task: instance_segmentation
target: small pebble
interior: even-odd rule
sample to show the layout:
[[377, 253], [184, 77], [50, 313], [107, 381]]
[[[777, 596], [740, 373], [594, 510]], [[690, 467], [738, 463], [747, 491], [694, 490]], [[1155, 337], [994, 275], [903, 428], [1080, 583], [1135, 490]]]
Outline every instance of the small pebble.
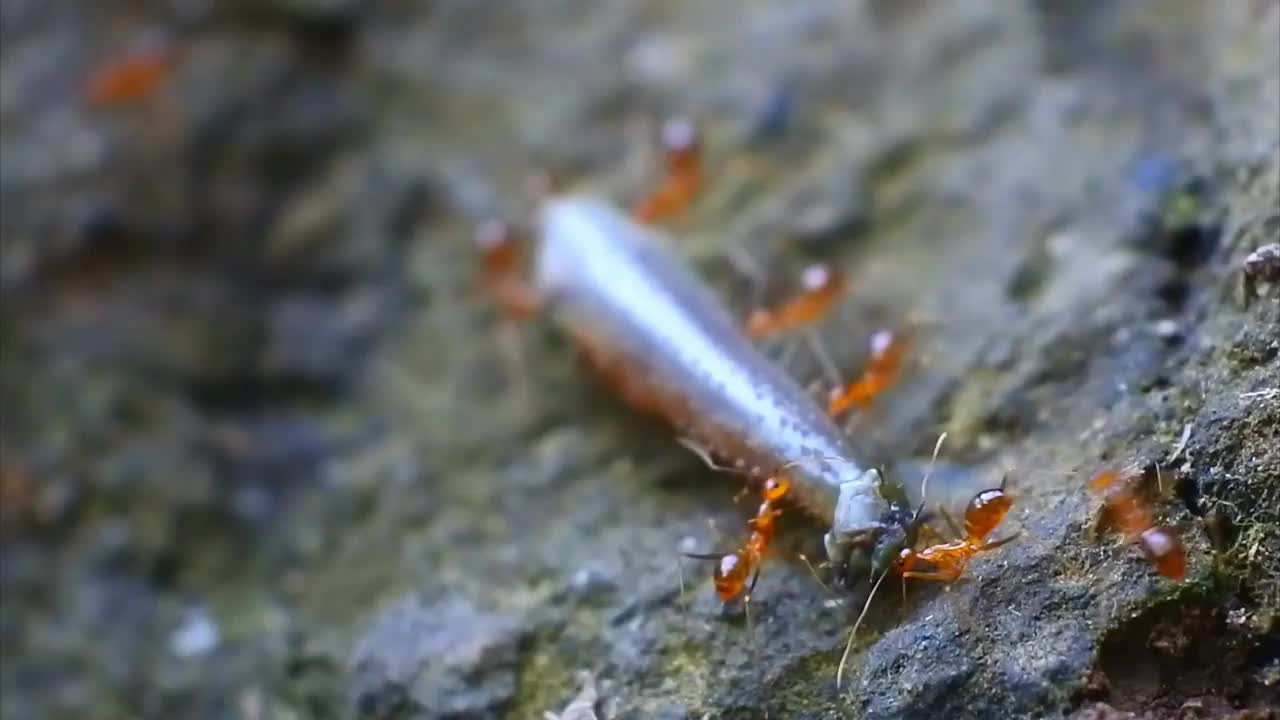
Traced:
[[1155, 335], [1165, 341], [1171, 343], [1175, 343], [1182, 339], [1182, 328], [1180, 323], [1176, 319], [1167, 318], [1153, 323], [1152, 329]]
[[183, 622], [172, 634], [170, 640], [171, 649], [174, 655], [180, 658], [191, 658], [205, 655], [217, 648], [220, 640], [218, 625], [205, 609], [197, 608], [188, 612]]

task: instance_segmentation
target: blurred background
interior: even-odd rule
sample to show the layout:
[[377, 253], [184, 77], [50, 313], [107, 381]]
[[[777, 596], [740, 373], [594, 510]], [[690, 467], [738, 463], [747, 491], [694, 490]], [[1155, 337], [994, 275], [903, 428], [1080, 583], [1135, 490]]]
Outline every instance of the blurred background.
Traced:
[[[1280, 692], [1276, 615], [1280, 602], [1280, 314], [1273, 294], [1243, 292], [1242, 259], [1280, 234], [1280, 3], [1274, 0], [848, 1], [320, 0], [0, 0], [0, 441], [0, 714], [5, 718], [539, 718], [593, 688], [601, 701], [588, 717], [1172, 717], [1263, 717]], [[857, 608], [817, 583], [795, 554], [820, 555], [821, 524], [788, 512], [778, 555], [764, 568], [748, 627], [740, 613], [721, 611], [702, 564], [676, 563], [680, 550], [726, 549], [741, 541], [751, 503], [733, 504], [738, 483], [704, 469], [660, 427], [629, 414], [584, 373], [571, 347], [543, 321], [510, 326], [478, 287], [471, 229], [485, 218], [529, 219], [528, 176], [543, 169], [628, 207], [661, 175], [660, 122], [675, 114], [694, 117], [705, 136], [708, 192], [670, 226], [682, 251], [739, 315], [784, 292], [807, 262], [828, 261], [850, 274], [851, 294], [817, 329], [841, 369], [856, 374], [877, 328], [910, 329], [913, 359], [900, 384], [847, 425], [881, 460], [924, 456], [947, 430], [946, 456], [993, 480], [1010, 471], [1022, 539], [979, 561], [951, 591], [921, 586], [873, 611], [841, 691], [833, 672]], [[1192, 558], [1186, 583], [1163, 581], [1135, 550], [1096, 530], [1098, 504], [1083, 492], [1086, 476], [1105, 465], [1163, 460], [1175, 481], [1152, 492], [1154, 513], [1183, 530]], [[765, 347], [806, 383], [821, 377], [817, 364], [783, 340]]]

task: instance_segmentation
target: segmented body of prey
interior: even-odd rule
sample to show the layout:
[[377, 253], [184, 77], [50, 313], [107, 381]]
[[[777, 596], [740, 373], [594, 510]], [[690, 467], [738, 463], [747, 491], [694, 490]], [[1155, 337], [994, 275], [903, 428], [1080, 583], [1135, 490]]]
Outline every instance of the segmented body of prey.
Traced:
[[538, 218], [538, 245], [534, 257], [534, 293], [629, 405], [661, 415], [682, 435], [743, 472], [762, 480], [784, 469], [791, 486], [786, 497], [831, 527], [824, 540], [829, 562], [838, 579], [888, 569], [909, 535], [910, 511], [886, 499], [879, 471], [869, 468], [851, 440], [789, 374], [755, 348], [731, 313], [670, 247], [663, 233], [640, 224], [606, 203], [586, 196], [553, 196], [544, 201]]

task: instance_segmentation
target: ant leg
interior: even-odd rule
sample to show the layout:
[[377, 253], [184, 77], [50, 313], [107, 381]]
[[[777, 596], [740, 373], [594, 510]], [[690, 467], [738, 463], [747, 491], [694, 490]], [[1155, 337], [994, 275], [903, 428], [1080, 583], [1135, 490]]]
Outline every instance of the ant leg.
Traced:
[[678, 577], [680, 596], [680, 603], [681, 613], [687, 637], [689, 628], [689, 616], [687, 599], [685, 590], [685, 586], [682, 557], [677, 555]]
[[965, 533], [952, 517], [946, 509], [939, 504], [938, 510], [955, 538], [965, 538]]
[[761, 264], [742, 243], [734, 239], [730, 239], [725, 243], [721, 253], [732, 268], [736, 272], [748, 281], [754, 286], [753, 291], [758, 295], [762, 293], [767, 282], [766, 273]]
[[984, 542], [979, 548], [983, 551], [996, 549], [1017, 539], [1022, 535], [1021, 531], [1017, 531], [1007, 537], [997, 540]]
[[659, 185], [636, 205], [633, 211], [635, 218], [642, 222], [651, 223], [671, 218], [686, 209], [701, 191], [703, 182], [701, 143], [697, 129], [692, 121], [686, 118], [674, 118], [663, 124], [662, 131], [662, 141], [666, 154], [666, 164], [665, 177]]
[[[759, 652], [755, 637], [755, 633], [750, 610], [751, 600], [750, 591], [744, 596], [744, 613], [748, 630], [748, 634], [752, 663], [757, 667], [762, 667], [759, 658]], [[753, 579], [752, 585], [755, 584]]]
[[963, 560], [940, 566], [936, 570], [930, 571], [906, 571], [901, 574], [905, 578], [912, 578], [945, 582], [953, 582], [963, 575], [966, 564]]
[[841, 387], [844, 383], [841, 373], [826, 350], [816, 329], [811, 326], [805, 328], [804, 335], [811, 352], [823, 370], [833, 387]]
[[[831, 587], [824, 582], [815, 567], [805, 553], [799, 553], [799, 557], [809, 570], [814, 578], [825, 591], [829, 594], [835, 594]], [[825, 561], [816, 567], [828, 567], [829, 561]]]
[[537, 312], [541, 304], [537, 291], [522, 276], [523, 256], [520, 237], [507, 224], [497, 220], [491, 220], [476, 228], [475, 239], [481, 258], [481, 282], [486, 292], [494, 301], [508, 321], [500, 324], [495, 330], [497, 349], [515, 386], [514, 396], [521, 405], [527, 405], [531, 396], [522, 340], [514, 321], [527, 319]]
[[753, 573], [747, 589], [745, 597], [748, 602], [760, 575], [760, 569], [758, 565]]
[[945, 582], [949, 583], [959, 579], [963, 573], [961, 569], [951, 569], [926, 572], [911, 572], [903, 573], [903, 578], [909, 578]]
[[725, 555], [718, 553], [690, 553], [686, 552], [682, 553], [684, 557], [697, 560], [719, 560]]
[[514, 386], [513, 397], [517, 407], [527, 408], [531, 405], [533, 395], [523, 339], [519, 325], [514, 321], [501, 322], [494, 330], [495, 340], [499, 355]]

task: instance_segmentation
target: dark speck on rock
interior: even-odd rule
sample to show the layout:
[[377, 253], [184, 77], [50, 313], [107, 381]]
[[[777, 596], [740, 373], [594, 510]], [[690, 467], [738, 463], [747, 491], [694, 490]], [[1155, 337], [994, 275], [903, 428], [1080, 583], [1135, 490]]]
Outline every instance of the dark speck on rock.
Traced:
[[271, 307], [263, 359], [264, 369], [271, 376], [295, 377], [324, 386], [337, 386], [351, 378], [369, 351], [372, 340], [382, 321], [383, 306], [372, 292], [337, 299], [321, 295], [301, 295], [282, 298]]
[[798, 101], [798, 93], [794, 83], [786, 81], [778, 81], [773, 83], [753, 113], [753, 120], [748, 133], [749, 141], [755, 143], [765, 143], [778, 140], [784, 136], [792, 125]]

